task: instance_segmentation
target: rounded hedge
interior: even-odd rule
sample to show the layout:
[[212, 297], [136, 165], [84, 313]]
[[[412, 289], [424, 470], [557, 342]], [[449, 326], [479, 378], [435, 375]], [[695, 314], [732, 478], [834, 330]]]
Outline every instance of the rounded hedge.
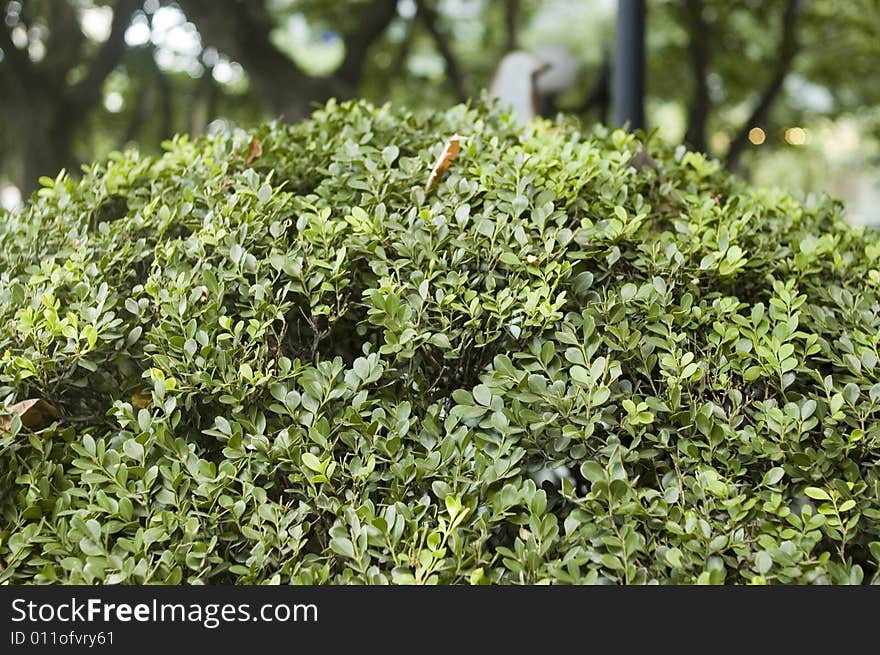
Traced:
[[[586, 135], [564, 122], [519, 127], [503, 114], [465, 106], [426, 116], [359, 103], [329, 104], [305, 122], [197, 139], [175, 138], [159, 159], [128, 151], [87, 169], [79, 182], [63, 175], [44, 184], [22, 212], [0, 216], [0, 395], [4, 425], [0, 434], [0, 581], [48, 583], [859, 583], [877, 581], [880, 552], [880, 239], [845, 225], [839, 204], [746, 187], [699, 154], [649, 141], [649, 158], [635, 136], [619, 131]], [[448, 137], [456, 133], [469, 137], [436, 188], [425, 194], [425, 182]], [[15, 403], [39, 398], [42, 414]]]

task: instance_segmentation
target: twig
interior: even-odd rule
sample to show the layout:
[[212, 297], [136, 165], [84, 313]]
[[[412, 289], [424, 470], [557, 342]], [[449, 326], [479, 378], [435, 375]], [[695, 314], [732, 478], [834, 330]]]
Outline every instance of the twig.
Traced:
[[752, 127], [765, 124], [771, 106], [782, 89], [784, 81], [787, 76], [799, 47], [797, 36], [797, 30], [800, 5], [800, 0], [788, 0], [782, 18], [782, 31], [775, 66], [771, 76], [751, 114], [731, 143], [726, 158], [726, 166], [732, 170], [738, 167], [740, 157], [745, 148], [748, 141], [748, 134]]
[[441, 29], [437, 12], [430, 6], [426, 0], [416, 0], [417, 10], [417, 15], [422, 21], [431, 36], [438, 51], [445, 63], [447, 77], [459, 102], [463, 102], [467, 97], [462, 70], [453, 51], [447, 34]]

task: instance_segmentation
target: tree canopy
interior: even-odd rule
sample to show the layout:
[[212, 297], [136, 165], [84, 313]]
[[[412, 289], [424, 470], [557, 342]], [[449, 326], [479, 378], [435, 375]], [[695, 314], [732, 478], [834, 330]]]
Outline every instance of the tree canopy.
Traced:
[[[0, 175], [24, 190], [32, 189], [40, 175], [53, 175], [61, 166], [76, 171], [78, 164], [133, 142], [148, 152], [176, 132], [202, 133], [216, 119], [246, 124], [259, 116], [298, 120], [329, 98], [366, 97], [378, 102], [389, 99], [413, 107], [443, 108], [469, 98], [478, 98], [502, 55], [513, 48], [537, 48], [551, 44], [567, 46], [580, 68], [575, 85], [553, 101], [553, 107], [591, 122], [607, 119], [607, 72], [614, 4], [609, 2], [468, 1], [451, 3], [428, 0], [254, 0], [250, 1], [162, 0], [8, 0], [3, 4], [4, 26], [0, 31], [0, 90], [5, 100], [0, 107]], [[875, 0], [836, 3], [829, 0], [654, 1], [647, 4], [648, 125], [736, 166], [760, 153], [802, 145], [807, 137], [787, 129], [853, 115], [859, 120], [859, 151], [869, 164], [880, 122], [875, 108], [880, 102], [880, 84], [873, 67], [880, 54], [880, 7]]]

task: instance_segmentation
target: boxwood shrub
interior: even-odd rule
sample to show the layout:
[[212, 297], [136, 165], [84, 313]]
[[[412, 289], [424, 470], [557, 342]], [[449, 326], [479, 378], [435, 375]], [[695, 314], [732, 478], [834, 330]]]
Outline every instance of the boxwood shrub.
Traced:
[[[177, 136], [157, 159], [129, 151], [84, 169], [83, 176], [49, 178], [21, 212], [3, 214], [0, 236], [0, 581], [18, 583], [399, 583], [436, 584], [637, 583], [867, 583], [877, 580], [880, 555], [880, 239], [846, 225], [839, 203], [750, 188], [701, 155], [621, 131], [584, 132], [564, 121], [522, 127], [487, 107], [462, 107], [426, 115], [360, 103], [331, 103], [297, 126], [274, 124], [194, 140]], [[434, 190], [424, 184], [448, 137], [457, 133], [468, 139]], [[17, 404], [28, 399], [53, 410], [34, 416]]]

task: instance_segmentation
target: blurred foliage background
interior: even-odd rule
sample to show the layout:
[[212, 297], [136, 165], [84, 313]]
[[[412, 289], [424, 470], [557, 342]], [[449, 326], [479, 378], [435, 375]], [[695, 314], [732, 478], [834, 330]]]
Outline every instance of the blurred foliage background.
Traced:
[[[482, 94], [505, 52], [524, 49], [553, 63], [553, 84], [540, 103], [546, 113], [566, 112], [590, 125], [608, 119], [608, 81], [617, 1], [609, 0], [283, 0], [2, 0], [0, 39], [0, 205], [14, 208], [36, 185], [40, 175], [54, 176], [60, 168], [76, 171], [81, 163], [133, 144], [145, 152], [160, 152], [162, 142], [177, 131], [196, 134], [273, 117], [296, 121], [329, 98], [365, 97], [371, 100], [439, 109]], [[647, 0], [647, 121], [666, 139], [706, 151], [756, 183], [831, 194], [847, 201], [852, 222], [880, 225], [880, 0]]]

